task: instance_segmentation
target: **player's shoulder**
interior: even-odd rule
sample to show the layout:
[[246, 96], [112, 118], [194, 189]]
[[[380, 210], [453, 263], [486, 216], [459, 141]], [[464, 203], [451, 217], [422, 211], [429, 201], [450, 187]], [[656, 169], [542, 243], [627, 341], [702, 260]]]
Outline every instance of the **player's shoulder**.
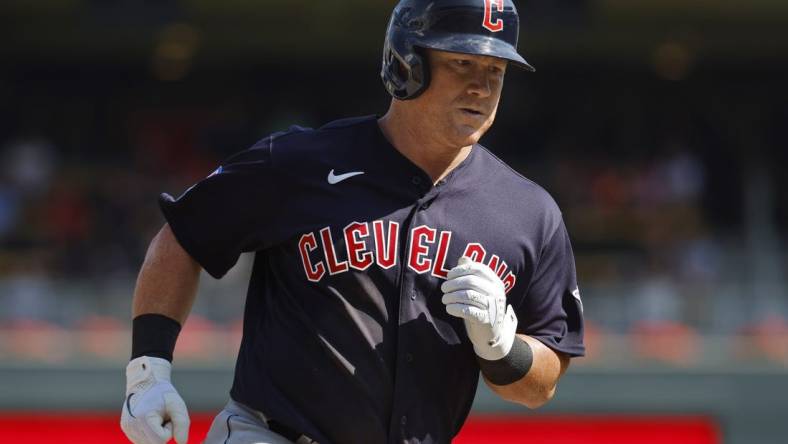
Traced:
[[520, 173], [494, 154], [484, 146], [478, 145], [485, 169], [485, 177], [489, 178], [493, 183], [489, 184], [498, 189], [505, 189], [509, 197], [515, 198], [522, 202], [527, 202], [529, 207], [537, 206], [549, 213], [560, 216], [560, 210], [558, 204], [550, 193], [540, 185]]
[[336, 149], [351, 145], [352, 141], [357, 140], [358, 132], [368, 130], [376, 120], [376, 116], [363, 116], [336, 120], [315, 128], [294, 125], [284, 131], [276, 132], [258, 141], [251, 149], [264, 151], [271, 159], [274, 164], [279, 164], [312, 160], [319, 160], [327, 156], [331, 156]]
[[351, 130], [370, 125], [372, 123], [377, 121], [377, 116], [373, 115], [368, 115], [366, 116], [352, 117], [335, 120], [326, 124], [319, 128], [319, 131], [332, 131]]
[[478, 154], [480, 158], [479, 164], [481, 168], [478, 174], [483, 177], [484, 185], [480, 188], [488, 200], [492, 201], [491, 205], [497, 208], [504, 208], [513, 214], [517, 214], [524, 233], [529, 233], [539, 238], [550, 239], [562, 222], [562, 214], [558, 204], [551, 194], [543, 187], [516, 170], [482, 146]]

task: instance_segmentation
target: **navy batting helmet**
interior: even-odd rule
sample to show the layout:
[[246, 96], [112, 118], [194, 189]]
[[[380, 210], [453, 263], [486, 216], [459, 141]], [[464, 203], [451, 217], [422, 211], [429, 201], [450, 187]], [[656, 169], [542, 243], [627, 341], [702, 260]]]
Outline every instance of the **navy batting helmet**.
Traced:
[[415, 98], [429, 86], [430, 75], [427, 62], [418, 49], [426, 48], [461, 53], [492, 56], [508, 60], [514, 64], [530, 71], [535, 70], [517, 51], [519, 28], [519, 17], [512, 0], [402, 0], [395, 8], [389, 21], [384, 47], [381, 76], [387, 90], [393, 97], [403, 100]]

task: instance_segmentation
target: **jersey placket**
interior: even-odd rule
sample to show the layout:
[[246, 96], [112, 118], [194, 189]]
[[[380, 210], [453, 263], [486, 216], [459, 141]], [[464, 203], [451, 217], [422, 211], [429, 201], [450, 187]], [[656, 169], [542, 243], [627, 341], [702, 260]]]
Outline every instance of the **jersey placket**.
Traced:
[[415, 280], [419, 274], [409, 267], [410, 259], [410, 238], [413, 228], [421, 225], [420, 213], [427, 210], [432, 202], [436, 199], [440, 191], [438, 186], [432, 188], [429, 178], [424, 173], [411, 177], [411, 186], [418, 190], [421, 197], [414, 202], [407, 218], [402, 225], [401, 238], [404, 242], [400, 251], [400, 293], [399, 297], [397, 346], [395, 384], [394, 395], [390, 422], [389, 443], [401, 443], [406, 440], [408, 436], [418, 436], [419, 430], [412, 430], [422, 421], [418, 418], [420, 411], [420, 405], [416, 402], [418, 395], [414, 390], [415, 384], [411, 383], [416, 368], [415, 364], [418, 359], [411, 350], [410, 342], [419, 338], [412, 338], [404, 334], [401, 328], [403, 324], [413, 320], [411, 314], [420, 310], [413, 310], [412, 304], [424, 304], [421, 296], [416, 288]]

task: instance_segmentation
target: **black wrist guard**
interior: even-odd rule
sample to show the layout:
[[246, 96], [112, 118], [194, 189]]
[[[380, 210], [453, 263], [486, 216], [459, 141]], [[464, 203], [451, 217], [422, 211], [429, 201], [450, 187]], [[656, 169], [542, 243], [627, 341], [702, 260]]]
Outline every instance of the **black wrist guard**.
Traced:
[[533, 353], [529, 344], [516, 336], [512, 346], [508, 354], [502, 359], [491, 361], [477, 357], [481, 371], [487, 380], [495, 385], [503, 386], [516, 382], [525, 376], [531, 368], [533, 361]]
[[176, 341], [181, 329], [181, 325], [175, 320], [163, 315], [157, 314], [143, 314], [133, 319], [132, 324], [132, 352], [131, 359], [143, 356], [156, 357], [172, 361]]

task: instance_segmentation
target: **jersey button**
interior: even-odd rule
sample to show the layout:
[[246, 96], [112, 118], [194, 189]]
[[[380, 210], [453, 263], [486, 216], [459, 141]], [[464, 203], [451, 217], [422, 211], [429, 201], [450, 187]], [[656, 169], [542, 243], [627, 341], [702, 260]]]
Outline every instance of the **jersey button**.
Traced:
[[416, 300], [417, 295], [415, 291], [413, 291], [410, 296], [411, 300]]
[[405, 416], [403, 415], [400, 420], [402, 426], [405, 426], [407, 423], [407, 416]]
[[422, 179], [420, 177], [416, 176], [414, 176], [413, 178], [412, 176], [411, 182], [415, 185], [419, 185], [422, 183]]
[[405, 358], [406, 362], [411, 363], [413, 362], [413, 355], [411, 353], [407, 353], [405, 356]]

